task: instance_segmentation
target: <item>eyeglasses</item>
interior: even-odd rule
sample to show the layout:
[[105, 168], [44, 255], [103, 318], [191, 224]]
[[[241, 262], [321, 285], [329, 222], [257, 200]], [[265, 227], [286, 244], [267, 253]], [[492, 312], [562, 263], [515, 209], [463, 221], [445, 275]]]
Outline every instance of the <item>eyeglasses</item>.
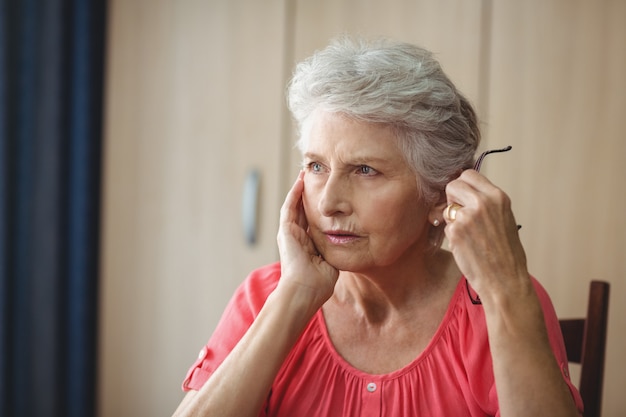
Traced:
[[[510, 145], [506, 147], [499, 149], [488, 150], [482, 153], [481, 154], [476, 161], [473, 168], [475, 171], [479, 172], [483, 161], [486, 156], [493, 153], [500, 153], [509, 151], [513, 148]], [[474, 298], [471, 293], [468, 280], [466, 278], [466, 287], [468, 295], [470, 300], [474, 305], [478, 305], [482, 304], [479, 296], [478, 295]], [[521, 227], [521, 225], [517, 225], [518, 231]]]
[[488, 155], [494, 153], [500, 153], [510, 151], [513, 147], [509, 145], [509, 146], [499, 149], [488, 150], [482, 153], [476, 161], [473, 168], [475, 171], [480, 172], [480, 170], [482, 163], [483, 159]]

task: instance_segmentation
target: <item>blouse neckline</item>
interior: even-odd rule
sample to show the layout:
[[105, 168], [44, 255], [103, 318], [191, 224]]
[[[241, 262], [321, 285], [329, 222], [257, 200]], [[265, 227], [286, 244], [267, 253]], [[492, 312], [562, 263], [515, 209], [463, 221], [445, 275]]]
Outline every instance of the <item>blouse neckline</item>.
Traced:
[[319, 309], [315, 316], [316, 323], [322, 333], [323, 345], [333, 359], [344, 371], [357, 377], [363, 379], [370, 381], [375, 380], [379, 381], [395, 379], [400, 377], [410, 372], [430, 355], [432, 351], [437, 345], [448, 327], [456, 309], [461, 303], [464, 287], [463, 283], [464, 279], [463, 276], [459, 281], [451, 298], [445, 313], [435, 333], [423, 351], [418, 354], [417, 357], [403, 367], [389, 373], [381, 374], [370, 374], [355, 367], [345, 360], [337, 351], [330, 337], [323, 312], [323, 309]]

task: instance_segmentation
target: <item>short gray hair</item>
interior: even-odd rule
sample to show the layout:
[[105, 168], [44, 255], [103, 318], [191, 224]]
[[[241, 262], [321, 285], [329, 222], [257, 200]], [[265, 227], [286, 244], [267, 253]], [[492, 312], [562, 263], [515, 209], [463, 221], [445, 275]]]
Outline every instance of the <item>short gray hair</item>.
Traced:
[[306, 147], [302, 133], [303, 127], [310, 115], [317, 109], [342, 114], [358, 120], [391, 125], [397, 133], [398, 145], [417, 174], [422, 195], [428, 204], [433, 205], [441, 200], [446, 184], [463, 170], [472, 167], [475, 152], [481, 139], [476, 113], [468, 101], [457, 89], [444, 72], [432, 53], [415, 45], [383, 39], [369, 41], [343, 36], [332, 41], [330, 45], [297, 65], [293, 76], [288, 86], [288, 105], [300, 131], [298, 146], [302, 151]]

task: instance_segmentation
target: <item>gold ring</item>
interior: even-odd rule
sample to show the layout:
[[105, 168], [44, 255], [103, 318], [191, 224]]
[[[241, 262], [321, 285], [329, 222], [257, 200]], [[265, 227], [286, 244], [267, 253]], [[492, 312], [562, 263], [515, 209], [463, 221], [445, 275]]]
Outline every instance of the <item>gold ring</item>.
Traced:
[[453, 222], [456, 218], [457, 212], [462, 206], [456, 203], [450, 203], [444, 210], [443, 215], [445, 220], [449, 223]]

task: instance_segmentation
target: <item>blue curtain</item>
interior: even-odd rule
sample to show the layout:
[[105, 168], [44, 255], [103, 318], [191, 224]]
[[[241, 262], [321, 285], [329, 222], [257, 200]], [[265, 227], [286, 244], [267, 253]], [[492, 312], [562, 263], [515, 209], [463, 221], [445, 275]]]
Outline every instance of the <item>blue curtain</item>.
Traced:
[[0, 416], [93, 416], [96, 400], [99, 223], [104, 50], [106, 10], [105, 0], [0, 0]]

